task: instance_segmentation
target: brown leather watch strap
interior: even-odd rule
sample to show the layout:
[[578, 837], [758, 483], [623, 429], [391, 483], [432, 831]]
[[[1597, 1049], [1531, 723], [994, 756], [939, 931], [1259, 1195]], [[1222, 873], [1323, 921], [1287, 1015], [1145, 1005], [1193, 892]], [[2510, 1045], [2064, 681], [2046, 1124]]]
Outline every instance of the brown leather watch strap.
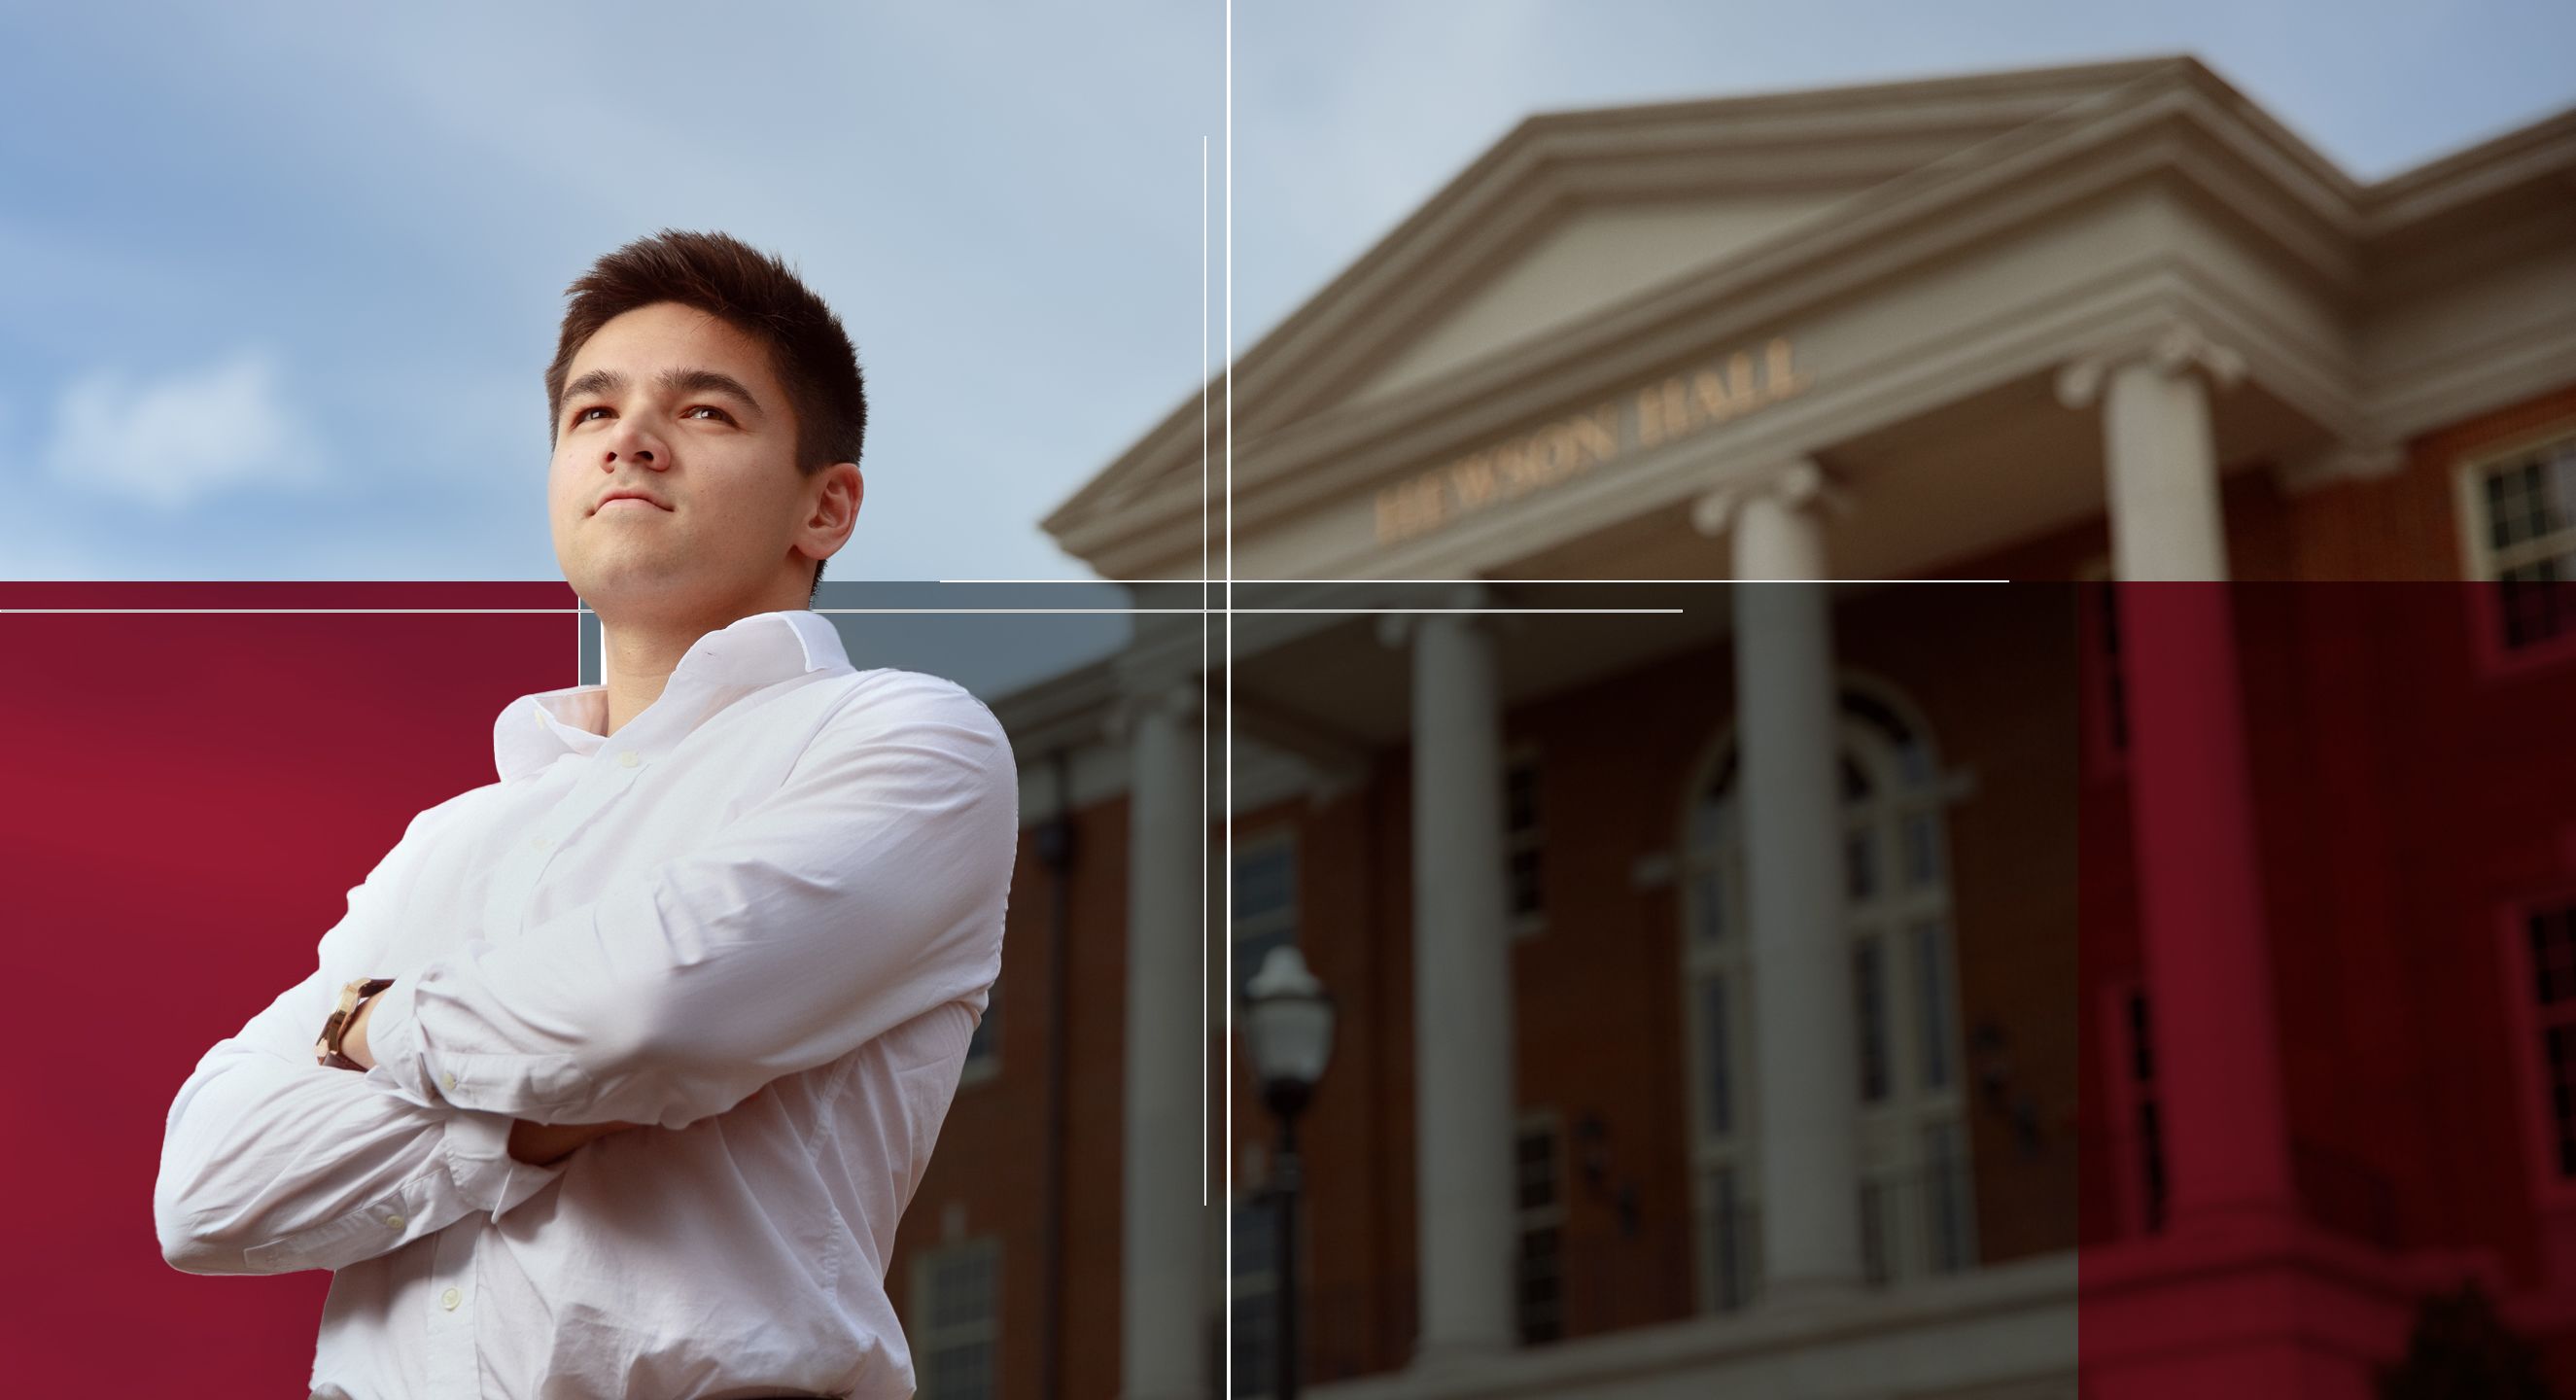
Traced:
[[365, 1000], [393, 983], [391, 978], [374, 978], [343, 986], [340, 1002], [330, 1015], [316, 1044], [317, 1059], [326, 1067], [363, 1071], [367, 1068], [342, 1053], [342, 1041], [359, 1008]]

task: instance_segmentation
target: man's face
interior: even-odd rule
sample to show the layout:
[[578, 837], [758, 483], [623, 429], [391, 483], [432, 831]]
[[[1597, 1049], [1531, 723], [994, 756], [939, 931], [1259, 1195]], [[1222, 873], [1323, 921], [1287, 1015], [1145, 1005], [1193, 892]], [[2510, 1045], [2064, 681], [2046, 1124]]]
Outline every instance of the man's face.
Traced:
[[[815, 485], [794, 468], [794, 414], [760, 344], [715, 316], [674, 303], [656, 303], [607, 321], [576, 353], [567, 374], [549, 477], [549, 519], [566, 582], [597, 610], [681, 619], [756, 605], [777, 595], [787, 574], [794, 601], [764, 606], [803, 606], [812, 556], [788, 557], [809, 514]], [[652, 499], [607, 501], [612, 492], [632, 489]]]

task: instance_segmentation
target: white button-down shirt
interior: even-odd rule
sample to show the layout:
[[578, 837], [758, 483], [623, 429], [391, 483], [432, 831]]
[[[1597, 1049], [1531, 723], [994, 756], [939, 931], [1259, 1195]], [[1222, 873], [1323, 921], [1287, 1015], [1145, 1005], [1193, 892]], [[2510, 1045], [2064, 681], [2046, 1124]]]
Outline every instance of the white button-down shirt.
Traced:
[[[697, 640], [653, 704], [607, 735], [604, 686], [571, 686], [514, 700], [494, 725], [499, 779], [422, 811], [319, 942], [317, 969], [203, 1056], [170, 1105], [154, 1204], [165, 1259], [192, 1274], [333, 1270], [311, 1380], [314, 1400], [482, 1397], [910, 1396], [915, 1371], [883, 1284], [899, 1218], [925, 1169], [997, 970], [1018, 835], [1016, 759], [992, 712], [955, 682], [905, 669], [853, 670], [829, 620], [804, 609], [752, 615]], [[393, 977], [370, 1016], [368, 1072], [320, 1067], [311, 1049], [344, 981]], [[634, 1123], [541, 1168], [507, 1155], [511, 1121]]]

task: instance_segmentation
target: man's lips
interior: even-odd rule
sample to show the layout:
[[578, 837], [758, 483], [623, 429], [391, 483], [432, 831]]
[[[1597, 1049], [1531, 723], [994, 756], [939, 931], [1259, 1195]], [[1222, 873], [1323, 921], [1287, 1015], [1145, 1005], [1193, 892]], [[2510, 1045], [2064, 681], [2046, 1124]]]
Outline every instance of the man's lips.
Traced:
[[618, 493], [603, 499], [595, 509], [594, 513], [605, 510], [612, 506], [622, 502], [650, 506], [665, 510], [671, 509], [654, 498], [637, 493]]

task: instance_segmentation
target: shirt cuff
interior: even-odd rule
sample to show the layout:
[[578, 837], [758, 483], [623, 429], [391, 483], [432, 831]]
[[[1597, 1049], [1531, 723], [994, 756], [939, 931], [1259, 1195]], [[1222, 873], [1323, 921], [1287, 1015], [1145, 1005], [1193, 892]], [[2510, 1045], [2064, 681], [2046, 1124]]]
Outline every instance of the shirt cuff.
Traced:
[[510, 1115], [463, 1109], [454, 1110], [444, 1129], [449, 1169], [462, 1199], [472, 1206], [489, 1212], [495, 1221], [562, 1174], [570, 1156], [550, 1165], [536, 1165], [510, 1157], [506, 1145], [515, 1120]]
[[415, 1014], [416, 979], [405, 975], [371, 998], [367, 1029], [367, 1050], [374, 1063], [366, 1076], [403, 1098], [426, 1107], [443, 1106], [444, 1100], [426, 1080], [426, 1068], [421, 1062], [421, 1049]]

